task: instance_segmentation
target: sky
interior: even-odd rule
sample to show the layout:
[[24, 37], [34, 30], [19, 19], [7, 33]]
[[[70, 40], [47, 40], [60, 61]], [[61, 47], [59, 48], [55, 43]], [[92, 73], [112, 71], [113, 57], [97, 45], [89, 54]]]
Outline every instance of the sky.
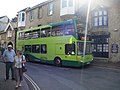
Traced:
[[7, 16], [11, 19], [15, 17], [16, 17], [18, 11], [19, 11], [27, 7], [31, 7], [41, 3], [41, 2], [48, 1], [46, 0], [1, 0], [0, 5], [0, 17], [3, 16]]

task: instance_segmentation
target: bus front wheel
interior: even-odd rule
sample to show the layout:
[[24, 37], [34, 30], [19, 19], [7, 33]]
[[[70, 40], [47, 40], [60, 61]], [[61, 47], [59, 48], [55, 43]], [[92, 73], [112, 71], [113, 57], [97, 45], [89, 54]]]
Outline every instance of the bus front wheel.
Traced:
[[62, 62], [60, 58], [59, 59], [58, 57], [54, 59], [54, 64], [57, 66], [62, 66]]

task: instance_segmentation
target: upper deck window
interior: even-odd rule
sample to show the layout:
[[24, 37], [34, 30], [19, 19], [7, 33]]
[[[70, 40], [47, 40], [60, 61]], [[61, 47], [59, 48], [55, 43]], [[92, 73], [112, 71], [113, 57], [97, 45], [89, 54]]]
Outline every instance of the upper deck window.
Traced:
[[32, 37], [30, 38], [39, 38], [40, 36], [40, 29], [36, 29], [38, 30], [33, 30], [32, 33]]
[[63, 24], [59, 25], [53, 26], [52, 32], [52, 36], [58, 36], [69, 35], [73, 35], [75, 30], [74, 29], [74, 25], [72, 24]]
[[26, 33], [25, 31], [24, 39], [31, 39], [32, 35], [32, 32], [31, 31], [27, 31]]
[[19, 41], [20, 40], [23, 40], [24, 38], [24, 32], [20, 32], [18, 36]]

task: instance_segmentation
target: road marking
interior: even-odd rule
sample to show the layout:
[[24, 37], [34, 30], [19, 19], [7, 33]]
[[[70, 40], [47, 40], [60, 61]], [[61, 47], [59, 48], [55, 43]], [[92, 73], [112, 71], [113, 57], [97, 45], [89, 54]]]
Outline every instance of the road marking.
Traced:
[[31, 78], [26, 74], [25, 73], [23, 74], [26, 79], [31, 83], [35, 90], [41, 90], [39, 87], [32, 78]]

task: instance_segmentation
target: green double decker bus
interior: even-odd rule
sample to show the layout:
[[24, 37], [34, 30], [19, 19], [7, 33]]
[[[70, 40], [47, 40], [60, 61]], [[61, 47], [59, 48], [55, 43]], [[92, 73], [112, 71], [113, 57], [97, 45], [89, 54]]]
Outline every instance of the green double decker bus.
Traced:
[[57, 66], [74, 66], [78, 67], [83, 65], [90, 64], [91, 61], [92, 63], [93, 58], [91, 50], [91, 42], [89, 36], [87, 36], [86, 47], [85, 54], [83, 54], [84, 42], [84, 35], [80, 34], [78, 25], [76, 20], [69, 20], [67, 21], [66, 21], [54, 23], [48, 24], [50, 25], [45, 25], [34, 28], [23, 30], [17, 32], [17, 39], [16, 48], [23, 51], [25, 56], [26, 56], [27, 60], [32, 61], [38, 61], [44, 63], [54, 64]]

